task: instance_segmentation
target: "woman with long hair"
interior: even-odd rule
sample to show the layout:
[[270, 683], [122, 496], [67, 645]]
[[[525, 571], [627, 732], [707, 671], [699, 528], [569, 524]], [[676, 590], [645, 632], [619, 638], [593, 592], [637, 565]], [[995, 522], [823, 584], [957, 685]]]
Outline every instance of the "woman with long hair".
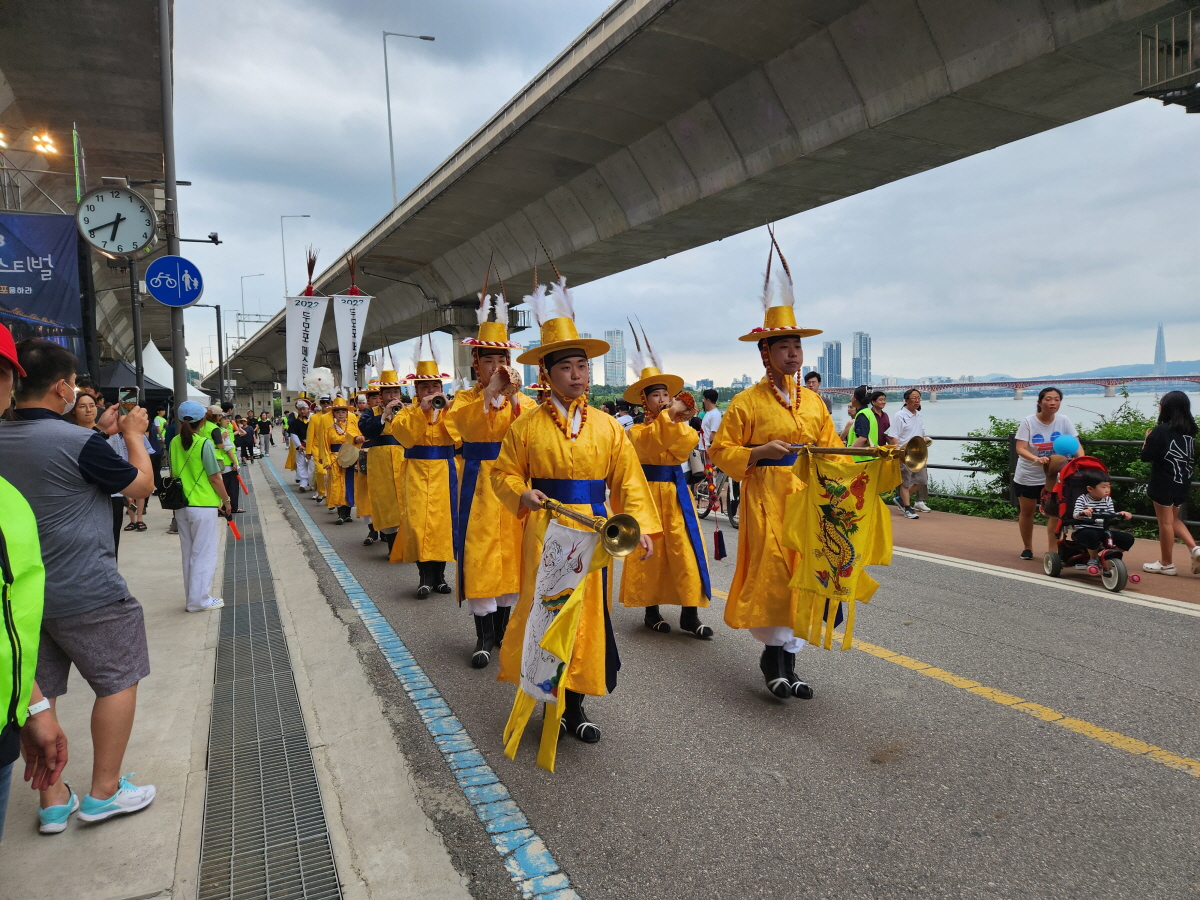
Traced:
[[89, 394], [81, 392], [77, 396], [75, 406], [63, 417], [75, 425], [93, 430], [100, 431], [96, 424], [99, 413], [99, 409], [93, 397]]
[[[1063, 435], [1078, 437], [1077, 431], [1070, 419], [1059, 413], [1064, 396], [1059, 388], [1050, 386], [1039, 391], [1035, 414], [1026, 417], [1019, 426], [1016, 435], [1015, 447], [1018, 458], [1013, 480], [1015, 491], [1019, 501], [1019, 531], [1024, 548], [1019, 557], [1025, 560], [1033, 560], [1032, 545], [1035, 513], [1047, 483], [1047, 472], [1056, 439]], [[1049, 553], [1057, 553], [1057, 518], [1049, 518], [1047, 531]], [[1083, 456], [1084, 450], [1081, 444], [1074, 456]]]
[[223, 608], [224, 601], [209, 594], [216, 570], [218, 543], [218, 512], [228, 517], [231, 513], [231, 503], [222, 475], [222, 462], [218, 460], [213, 441], [205, 435], [213, 430], [205, 420], [206, 409], [196, 401], [186, 401], [178, 406], [179, 431], [167, 447], [172, 478], [180, 478], [188, 505], [175, 511], [181, 549], [186, 611], [191, 613]]
[[1183, 509], [1190, 494], [1197, 425], [1191, 413], [1190, 400], [1183, 391], [1169, 391], [1160, 399], [1158, 425], [1147, 431], [1140, 458], [1151, 463], [1151, 471], [1147, 493], [1153, 504], [1159, 527], [1160, 559], [1143, 565], [1146, 572], [1171, 576], [1177, 575], [1173, 554], [1176, 538], [1183, 541], [1189, 552], [1192, 572], [1200, 575], [1200, 548], [1183, 521]]

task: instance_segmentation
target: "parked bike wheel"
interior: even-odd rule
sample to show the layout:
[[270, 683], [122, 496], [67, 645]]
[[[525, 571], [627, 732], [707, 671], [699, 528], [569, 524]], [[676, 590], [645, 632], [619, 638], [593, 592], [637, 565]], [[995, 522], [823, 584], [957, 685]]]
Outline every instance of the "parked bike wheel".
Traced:
[[699, 518], [704, 519], [710, 514], [710, 495], [707, 482], [701, 482], [695, 486], [694, 494], [697, 508], [697, 514]]

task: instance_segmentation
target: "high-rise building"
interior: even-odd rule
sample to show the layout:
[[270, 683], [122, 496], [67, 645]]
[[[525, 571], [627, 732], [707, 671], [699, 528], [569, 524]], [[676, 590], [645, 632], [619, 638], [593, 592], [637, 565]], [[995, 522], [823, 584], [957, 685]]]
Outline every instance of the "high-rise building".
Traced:
[[698, 379], [695, 383], [695, 389], [698, 391], [702, 391], [708, 389], [713, 389], [714, 383], [712, 379]]
[[1154, 360], [1154, 369], [1153, 374], [1157, 376], [1163, 376], [1167, 375], [1167, 364], [1163, 326], [1161, 322], [1158, 325], [1155, 349]]
[[843, 386], [841, 357], [842, 353], [842, 345], [840, 341], [825, 341], [823, 345], [822, 353], [818, 361], [818, 371], [821, 375], [823, 387], [839, 387]]
[[605, 341], [610, 345], [610, 349], [604, 356], [604, 378], [606, 386], [616, 386], [629, 384], [629, 380], [626, 370], [626, 358], [622, 330], [606, 330], [604, 334]]
[[[589, 385], [595, 385], [595, 359], [588, 359], [589, 371]], [[593, 336], [589, 333], [580, 333], [579, 338], [589, 339]]]
[[[528, 385], [537, 383], [540, 368], [536, 365], [523, 364], [523, 372], [524, 384]], [[530, 349], [540, 346], [540, 340], [533, 340], [525, 345], [525, 349]]]
[[871, 338], [869, 334], [862, 332], [854, 332], [852, 339], [852, 381], [854, 386], [866, 384], [871, 384]]

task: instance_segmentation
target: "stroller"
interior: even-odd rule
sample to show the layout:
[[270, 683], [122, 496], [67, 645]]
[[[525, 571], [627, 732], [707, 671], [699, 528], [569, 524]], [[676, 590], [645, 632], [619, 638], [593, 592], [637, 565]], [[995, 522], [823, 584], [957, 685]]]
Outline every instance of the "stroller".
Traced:
[[[1098, 471], [1109, 477], [1103, 462], [1093, 457], [1083, 456], [1065, 461], [1059, 470], [1056, 482], [1044, 491], [1042, 498], [1042, 511], [1046, 516], [1058, 519], [1057, 553], [1049, 552], [1044, 556], [1044, 572], [1051, 577], [1059, 577], [1064, 568], [1087, 562], [1089, 557], [1088, 550], [1064, 534], [1066, 529], [1076, 524], [1072, 516], [1076, 501], [1085, 491], [1082, 474], [1086, 470]], [[1092, 521], [1103, 528], [1104, 535], [1097, 562], [1103, 587], [1112, 592], [1121, 592], [1128, 582], [1140, 583], [1140, 575], [1128, 573], [1121, 550], [1115, 546], [1109, 533], [1110, 526], [1120, 517], [1097, 517]]]

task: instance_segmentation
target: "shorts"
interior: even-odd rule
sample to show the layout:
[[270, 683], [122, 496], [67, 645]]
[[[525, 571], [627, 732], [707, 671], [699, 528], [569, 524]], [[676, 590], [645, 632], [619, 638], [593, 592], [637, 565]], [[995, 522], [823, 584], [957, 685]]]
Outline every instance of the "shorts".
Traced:
[[52, 699], [66, 693], [70, 668], [73, 663], [98, 697], [110, 696], [136, 684], [150, 673], [147, 641], [142, 606], [133, 596], [78, 615], [43, 620], [35, 679], [44, 695]]
[[[1075, 528], [1072, 533], [1072, 540], [1081, 547], [1091, 550], [1099, 550], [1103, 543], [1103, 531], [1098, 528], [1084, 528]], [[1126, 532], [1110, 531], [1115, 546], [1122, 551], [1127, 551], [1132, 548], [1134, 541], [1134, 536]]]
[[1162, 496], [1156, 492], [1152, 493], [1148, 492], [1149, 499], [1156, 504], [1165, 507], [1180, 507], [1188, 501], [1187, 491], [1183, 491], [1178, 493], [1168, 493]]
[[914, 472], [902, 463], [900, 467], [901, 475], [901, 486], [907, 489], [914, 486], [925, 485], [928, 483], [928, 470], [924, 468]]
[[1044, 487], [1043, 485], [1025, 485], [1014, 482], [1013, 486], [1017, 497], [1031, 499], [1036, 501], [1040, 500]]

